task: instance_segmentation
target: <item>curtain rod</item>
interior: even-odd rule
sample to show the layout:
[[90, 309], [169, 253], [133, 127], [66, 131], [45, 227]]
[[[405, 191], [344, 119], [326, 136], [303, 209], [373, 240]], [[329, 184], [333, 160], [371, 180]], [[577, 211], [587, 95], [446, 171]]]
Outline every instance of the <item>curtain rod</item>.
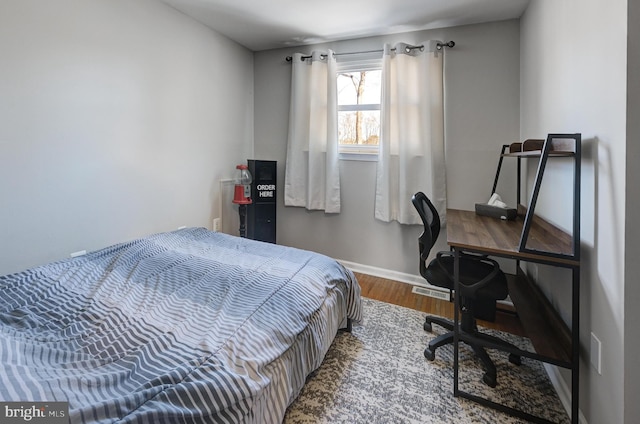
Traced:
[[[379, 49], [377, 50], [373, 50], [352, 52], [334, 53], [334, 56], [351, 55], [356, 54], [375, 53], [379, 52], [383, 52], [385, 50]], [[436, 50], [441, 50], [445, 47], [452, 48], [456, 45], [454, 41], [448, 41], [450, 42], [442, 43], [438, 42], [436, 45]], [[407, 53], [408, 52], [414, 49], [424, 49], [424, 44], [419, 46], [406, 46]], [[313, 57], [310, 55], [306, 56], [302, 56], [301, 59], [304, 60]], [[292, 56], [287, 56], [286, 59], [287, 62], [292, 62]], [[391, 51], [395, 51], [396, 49], [392, 47]], [[324, 53], [321, 57], [327, 57]]]

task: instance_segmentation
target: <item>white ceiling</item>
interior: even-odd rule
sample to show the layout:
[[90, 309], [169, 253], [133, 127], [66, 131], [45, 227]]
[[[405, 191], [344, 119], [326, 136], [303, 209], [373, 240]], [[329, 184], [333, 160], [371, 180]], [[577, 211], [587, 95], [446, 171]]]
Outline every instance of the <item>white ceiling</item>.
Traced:
[[530, 0], [161, 0], [166, 3], [254, 51], [364, 37], [509, 19], [521, 17]]

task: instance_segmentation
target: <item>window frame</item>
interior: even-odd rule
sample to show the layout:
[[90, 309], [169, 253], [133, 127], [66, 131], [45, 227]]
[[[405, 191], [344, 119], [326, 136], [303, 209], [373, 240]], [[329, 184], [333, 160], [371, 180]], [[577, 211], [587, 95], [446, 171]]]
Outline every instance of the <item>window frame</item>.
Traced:
[[[378, 161], [379, 149], [379, 145], [358, 145], [342, 144], [338, 143], [339, 160], [367, 161]], [[356, 58], [344, 59], [337, 62], [336, 81], [340, 74], [350, 72], [375, 71], [382, 71], [382, 57], [377, 58], [360, 59]], [[337, 112], [346, 111], [379, 111], [382, 118], [382, 98], [379, 104], [369, 104], [337, 105]]]

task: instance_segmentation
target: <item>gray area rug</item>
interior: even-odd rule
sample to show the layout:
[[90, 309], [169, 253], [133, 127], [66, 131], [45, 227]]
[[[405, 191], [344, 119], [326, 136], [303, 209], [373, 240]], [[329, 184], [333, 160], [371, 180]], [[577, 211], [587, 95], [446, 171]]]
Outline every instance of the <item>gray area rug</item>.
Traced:
[[[453, 397], [453, 349], [451, 345], [438, 348], [435, 361], [429, 362], [423, 357], [423, 350], [430, 339], [446, 331], [435, 324], [433, 334], [423, 331], [424, 313], [398, 306], [363, 298], [364, 318], [362, 322], [354, 325], [352, 333], [339, 332], [320, 368], [309, 377], [299, 396], [289, 408], [284, 420], [284, 424], [311, 423], [378, 423], [382, 424], [401, 423], [522, 423], [526, 422], [470, 401]], [[523, 357], [519, 367], [509, 363], [505, 352], [488, 351], [498, 370], [498, 386], [492, 390], [481, 382], [483, 372], [482, 365], [466, 345], [460, 344], [460, 389], [525, 411], [559, 423], [570, 422], [541, 363]], [[530, 342], [523, 338], [487, 330], [524, 348], [530, 349]]]

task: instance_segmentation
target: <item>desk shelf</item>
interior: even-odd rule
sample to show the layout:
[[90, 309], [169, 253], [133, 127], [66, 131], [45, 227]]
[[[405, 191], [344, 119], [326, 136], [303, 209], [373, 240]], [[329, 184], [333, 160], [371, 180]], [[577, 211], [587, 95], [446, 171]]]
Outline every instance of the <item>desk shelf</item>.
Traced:
[[564, 368], [571, 368], [571, 352], [572, 342], [570, 330], [538, 287], [518, 268], [516, 275], [508, 275], [509, 294], [517, 312], [526, 334], [533, 344], [536, 353]]
[[[579, 145], [579, 134], [550, 134], [549, 137], [548, 149], [546, 153], [549, 156], [571, 157], [576, 155], [576, 145], [575, 141], [577, 135]], [[540, 158], [545, 152], [545, 140], [541, 139], [528, 139], [521, 143], [518, 142], [507, 145], [508, 151], [503, 151], [502, 156], [507, 157], [523, 157]]]
[[[509, 145], [503, 145], [492, 189], [491, 195], [495, 192], [500, 175], [503, 158], [517, 158], [517, 201], [519, 214], [523, 216], [524, 220], [519, 246], [520, 251], [536, 252], [554, 257], [579, 260], [580, 252], [580, 177], [581, 155], [581, 134], [549, 134], [546, 140], [538, 139], [528, 139], [521, 143], [513, 143]], [[572, 158], [574, 163], [573, 202], [573, 209], [574, 215], [572, 233], [566, 237], [572, 237], [571, 249], [567, 250], [558, 246], [541, 247], [539, 242], [528, 239], [534, 220], [540, 220], [535, 215], [535, 209], [548, 159], [562, 157]], [[522, 159], [538, 159], [538, 165], [532, 193], [529, 202], [528, 209], [521, 204], [521, 163]], [[549, 231], [566, 233], [558, 228], [544, 221], [543, 225], [548, 226]]]

